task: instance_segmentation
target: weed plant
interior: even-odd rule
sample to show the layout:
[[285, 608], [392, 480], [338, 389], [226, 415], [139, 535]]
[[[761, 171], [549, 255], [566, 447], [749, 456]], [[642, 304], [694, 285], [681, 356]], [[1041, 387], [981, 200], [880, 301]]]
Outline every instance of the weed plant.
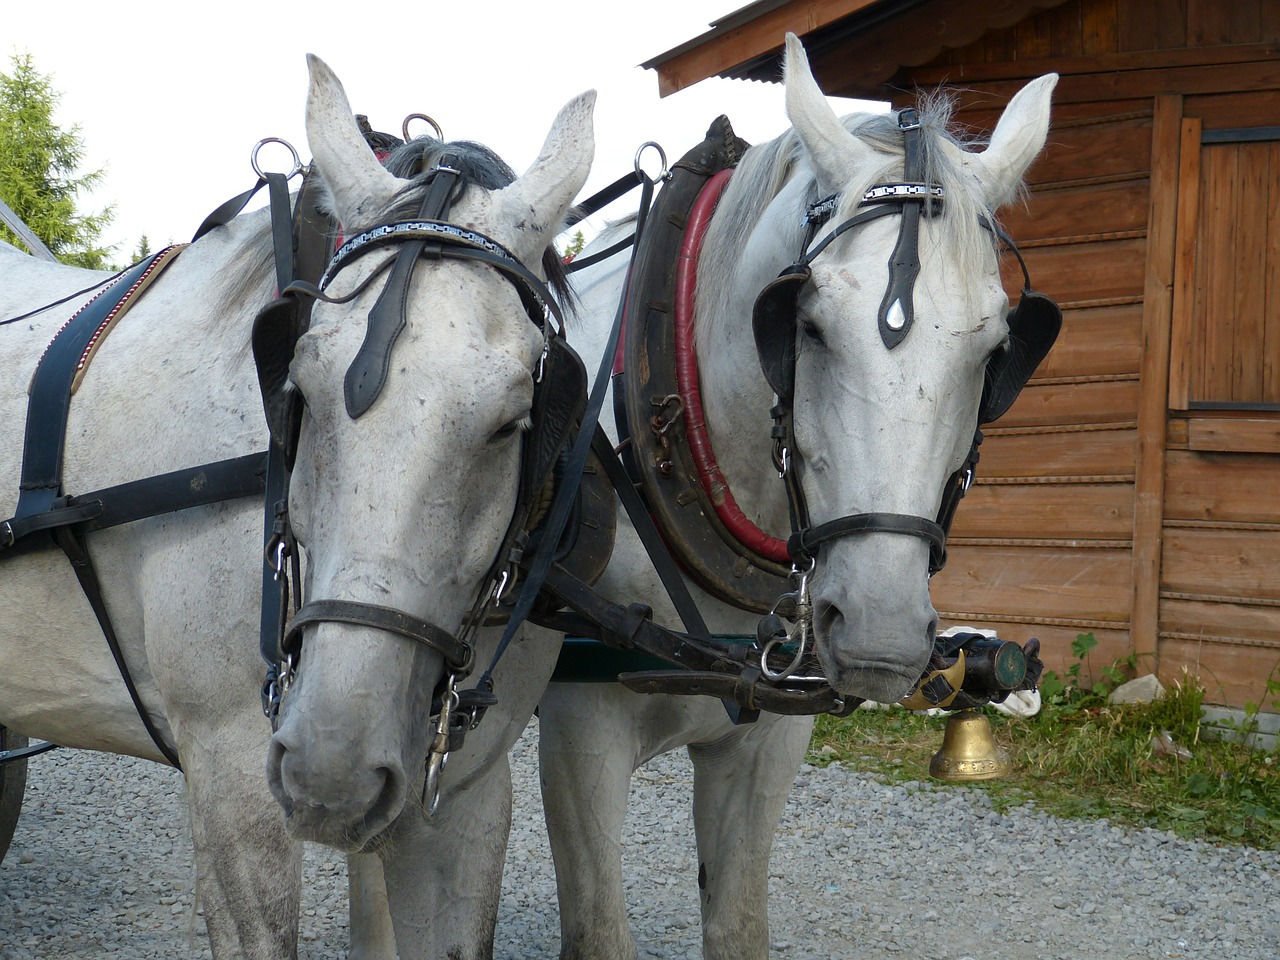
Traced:
[[[1062, 676], [1047, 670], [1041, 681], [1042, 710], [1033, 718], [1015, 719], [987, 710], [998, 742], [1010, 752], [1015, 771], [1002, 779], [945, 785], [941, 788], [981, 790], [999, 810], [1030, 801], [1045, 812], [1064, 817], [1106, 818], [1117, 823], [1170, 830], [1182, 837], [1280, 850], [1280, 749], [1254, 750], [1242, 743], [1207, 740], [1201, 736], [1201, 707], [1206, 691], [1186, 675], [1157, 700], [1146, 704], [1108, 704], [1107, 695], [1136, 671], [1135, 657], [1117, 661], [1101, 669], [1095, 680], [1088, 661], [1097, 640], [1087, 633], [1072, 644], [1075, 661]], [[886, 710], [858, 710], [848, 718], [819, 717], [815, 727], [809, 761], [820, 764], [838, 761], [895, 782], [927, 781], [929, 759], [940, 746], [947, 716], [929, 716], [897, 708]], [[1266, 681], [1263, 703], [1280, 704], [1280, 668]], [[1243, 727], [1249, 729], [1260, 708], [1248, 703]]]

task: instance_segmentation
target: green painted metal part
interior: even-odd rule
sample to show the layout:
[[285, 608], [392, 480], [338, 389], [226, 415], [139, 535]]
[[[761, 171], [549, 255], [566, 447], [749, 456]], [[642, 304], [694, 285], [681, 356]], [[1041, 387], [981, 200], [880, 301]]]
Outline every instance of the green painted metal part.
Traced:
[[[590, 683], [616, 682], [620, 673], [660, 670], [680, 670], [681, 668], [641, 651], [616, 649], [592, 638], [580, 637], [565, 637], [551, 682]], [[716, 635], [714, 639], [725, 642], [749, 644], [755, 642], [755, 637], [747, 635]]]

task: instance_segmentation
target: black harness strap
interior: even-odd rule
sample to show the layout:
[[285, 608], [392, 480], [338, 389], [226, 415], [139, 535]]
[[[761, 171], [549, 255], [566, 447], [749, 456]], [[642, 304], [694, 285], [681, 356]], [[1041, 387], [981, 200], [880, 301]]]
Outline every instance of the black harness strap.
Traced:
[[[407, 323], [407, 304], [409, 287], [414, 270], [427, 245], [425, 240], [414, 239], [404, 245], [398, 253], [390, 276], [369, 314], [365, 339], [347, 371], [344, 381], [344, 395], [347, 412], [354, 420], [366, 412], [381, 393], [388, 373], [391, 350]], [[424, 219], [440, 219], [448, 209], [457, 191], [465, 184], [458, 170], [451, 165], [452, 157], [441, 157], [418, 215]]]
[[67, 557], [98, 620], [113, 658], [136, 710], [148, 734], [166, 761], [176, 768], [181, 769], [178, 755], [159, 732], [136, 687], [108, 613], [98, 577], [88, 553], [83, 537], [68, 526], [61, 526], [54, 531], [55, 540]]
[[[76, 312], [55, 337], [38, 364], [29, 394], [19, 498], [14, 517], [3, 525], [0, 544], [12, 545], [21, 535], [47, 529], [52, 532], [53, 542], [65, 552], [96, 615], [131, 699], [147, 731], [162, 756], [173, 766], [180, 768], [176, 753], [159, 733], [135, 686], [108, 615], [97, 576], [81, 536], [64, 524], [42, 522], [59, 504], [61, 494], [66, 428], [69, 416], [72, 384], [80, 361], [101, 327], [145, 278], [166, 251], [161, 251], [137, 264]], [[82, 505], [61, 516], [69, 522], [88, 520], [95, 510]]]
[[[920, 271], [919, 252], [919, 221], [923, 199], [901, 200], [900, 209], [902, 219], [898, 239], [889, 263], [889, 282], [878, 313], [879, 332], [886, 346], [891, 349], [901, 343], [911, 328], [914, 318], [913, 296], [915, 283]], [[907, 182], [919, 182], [923, 176], [923, 160], [920, 154], [920, 125], [917, 110], [907, 108], [898, 113], [898, 122], [904, 138], [904, 175]]]
[[[529, 616], [552, 566], [555, 550], [575, 501], [579, 482], [595, 437], [597, 424], [609, 383], [609, 373], [621, 331], [623, 306], [620, 302], [602, 357], [595, 381], [582, 416], [578, 434], [572, 446], [564, 470], [564, 477], [543, 526], [542, 539], [545, 549], [539, 550], [528, 564], [523, 585], [491, 661], [476, 685], [479, 690], [488, 691], [492, 689], [492, 672], [522, 624]], [[653, 194], [654, 182], [638, 172], [630, 178], [634, 186], [638, 182], [642, 189], [636, 233], [642, 233]], [[631, 285], [633, 261], [628, 266], [626, 286]]]
[[60, 493], [67, 421], [70, 413], [71, 387], [79, 360], [100, 326], [120, 304], [128, 293], [147, 273], [154, 261], [161, 256], [157, 253], [136, 265], [112, 284], [101, 291], [69, 319], [46, 350], [39, 363], [30, 388], [24, 443], [19, 499], [14, 518], [19, 519], [48, 511]]
[[[262, 689], [264, 715], [275, 692], [281, 643], [290, 613], [291, 585], [300, 583], [300, 557], [288, 519], [288, 485], [301, 424], [301, 399], [283, 390], [283, 380], [264, 389], [264, 406], [271, 438], [267, 452], [264, 488], [264, 565], [262, 571], [262, 602], [260, 612], [259, 651], [269, 668]], [[334, 226], [310, 215], [311, 192], [320, 188], [311, 176], [305, 177], [299, 192], [296, 210], [291, 212], [286, 176], [276, 172], [264, 175], [270, 184], [269, 203], [278, 299], [255, 318], [252, 339], [261, 386], [264, 373], [262, 358], [263, 337], [282, 338], [287, 344], [290, 358], [296, 341], [309, 322], [310, 302], [289, 294], [290, 285], [295, 281], [299, 264], [309, 271], [306, 276], [316, 276], [323, 267], [330, 246]], [[282, 371], [278, 366], [269, 371], [268, 378], [287, 378], [287, 360]], [[300, 599], [295, 591], [292, 598], [295, 613]]]
[[816, 557], [818, 547], [825, 542], [855, 533], [891, 533], [915, 536], [925, 540], [930, 546], [930, 567], [940, 569], [945, 559], [946, 532], [940, 524], [921, 517], [893, 513], [872, 512], [846, 516], [814, 526], [806, 526], [793, 533], [788, 542], [788, 549], [793, 557]]
[[646, 505], [624, 465], [603, 431], [597, 431], [593, 446], [619, 499], [631, 520], [634, 528], [686, 630], [694, 637], [706, 639], [711, 634], [689, 591], [681, 572], [672, 558]]
[[50, 546], [38, 539], [25, 539], [32, 533], [72, 525], [82, 534], [197, 506], [257, 495], [263, 493], [266, 453], [257, 453], [129, 482], [80, 495], [57, 498], [50, 509], [42, 513], [0, 523], [0, 550], [7, 551], [1, 556], [12, 556]]

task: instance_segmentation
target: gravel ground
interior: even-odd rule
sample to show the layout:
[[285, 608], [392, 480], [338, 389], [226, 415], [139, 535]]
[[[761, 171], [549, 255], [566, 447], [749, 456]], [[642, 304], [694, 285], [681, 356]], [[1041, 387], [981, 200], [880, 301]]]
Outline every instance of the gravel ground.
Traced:
[[[975, 791], [929, 784], [887, 787], [853, 771], [803, 767], [775, 842], [771, 876], [773, 956], [798, 960], [857, 960], [888, 955], [923, 960], [1118, 960], [1173, 958], [1280, 959], [1280, 854], [1182, 841], [1170, 834], [1047, 817], [1029, 808], [998, 815]], [[57, 751], [32, 759], [24, 814], [0, 876], [0, 960], [195, 958], [210, 956], [201, 918], [193, 914], [193, 867], [180, 776], [142, 761], [75, 751]], [[690, 803], [691, 768], [682, 752], [658, 758], [634, 778], [626, 868], [633, 925], [643, 956], [695, 960], [700, 954]], [[559, 944], [555, 891], [536, 784], [536, 744], [530, 731], [516, 748], [516, 815], [494, 955], [505, 960], [556, 956]], [[306, 960], [346, 957], [345, 864], [323, 849], [308, 848], [301, 953]]]

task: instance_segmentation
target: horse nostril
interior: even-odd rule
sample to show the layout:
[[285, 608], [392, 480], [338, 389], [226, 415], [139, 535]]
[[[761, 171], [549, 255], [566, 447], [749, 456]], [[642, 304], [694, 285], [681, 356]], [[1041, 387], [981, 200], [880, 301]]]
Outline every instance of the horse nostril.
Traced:
[[293, 800], [285, 785], [284, 765], [289, 750], [276, 734], [269, 740], [266, 770], [269, 789], [287, 817], [293, 813]]
[[381, 785], [376, 794], [376, 798], [364, 817], [365, 824], [372, 828], [371, 832], [377, 832], [394, 821], [404, 807], [407, 791], [407, 781], [401, 768], [397, 766], [380, 766], [372, 771], [372, 776], [381, 779]]
[[814, 605], [815, 628], [818, 637], [830, 637], [839, 634], [843, 626], [844, 616], [838, 605], [830, 601], [819, 598]]

